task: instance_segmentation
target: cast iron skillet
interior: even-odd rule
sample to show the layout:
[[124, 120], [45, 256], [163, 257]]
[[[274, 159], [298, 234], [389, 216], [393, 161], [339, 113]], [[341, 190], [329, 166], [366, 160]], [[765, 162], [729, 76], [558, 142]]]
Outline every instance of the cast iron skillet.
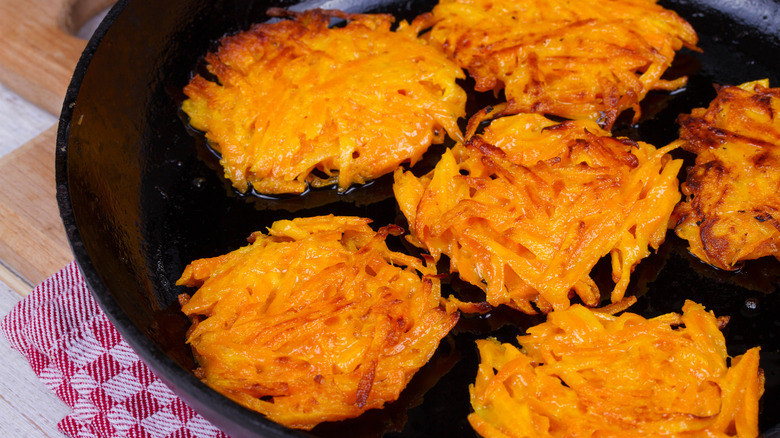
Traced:
[[[179, 312], [175, 297], [186, 290], [173, 285], [185, 265], [193, 259], [222, 254], [245, 244], [246, 236], [278, 219], [333, 213], [372, 217], [377, 227], [392, 222], [404, 224], [392, 198], [389, 177], [339, 196], [332, 190], [313, 191], [304, 196], [276, 199], [237, 195], [225, 182], [201, 135], [188, 129], [180, 112], [181, 90], [219, 37], [265, 20], [268, 7], [304, 8], [319, 6], [357, 12], [389, 12], [408, 19], [433, 7], [434, 0], [336, 0], [332, 1], [170, 0], [163, 2], [119, 0], [88, 45], [76, 69], [61, 114], [56, 154], [58, 203], [75, 257], [100, 306], [139, 355], [181, 398], [208, 419], [233, 436], [291, 437], [308, 435], [276, 425], [209, 389], [189, 372], [195, 365], [183, 338], [188, 322]], [[761, 362], [767, 378], [759, 424], [765, 433], [777, 427], [780, 410], [780, 316], [780, 263], [773, 259], [750, 262], [738, 273], [717, 271], [690, 257], [683, 243], [670, 232], [659, 253], [640, 263], [628, 292], [641, 297], [632, 310], [647, 316], [679, 310], [687, 297], [702, 303], [717, 314], [733, 316], [726, 332], [730, 355], [736, 355], [755, 345], [762, 345]], [[676, 115], [708, 104], [715, 94], [712, 84], [733, 84], [768, 77], [773, 87], [780, 87], [780, 3], [773, 0], [675, 0], [663, 2], [689, 20], [700, 34], [703, 53], [682, 52], [672, 71], [691, 75], [687, 89], [673, 93], [653, 93], [644, 104], [645, 117], [637, 127], [619, 121], [615, 132], [662, 146], [676, 137]], [[444, 342], [430, 364], [417, 375], [398, 402], [355, 420], [316, 428], [311, 434], [319, 436], [419, 436], [474, 437], [465, 417], [469, 413], [467, 386], [475, 376], [477, 359], [473, 339], [489, 335], [510, 341], [526, 327], [542, 320], [501, 309], [486, 318], [465, 318]], [[445, 287], [468, 293], [467, 287], [450, 278]], [[431, 166], [442, 148], [434, 148], [421, 166]], [[470, 112], [490, 100], [484, 96], [470, 104]], [[596, 266], [597, 276], [609, 277], [608, 267]]]

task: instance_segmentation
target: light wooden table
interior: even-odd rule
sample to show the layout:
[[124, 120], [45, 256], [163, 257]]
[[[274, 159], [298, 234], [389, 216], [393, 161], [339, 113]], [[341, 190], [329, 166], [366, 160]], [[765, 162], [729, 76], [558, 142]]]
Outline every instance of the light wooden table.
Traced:
[[[69, 412], [68, 407], [46, 388], [33, 372], [24, 357], [12, 349], [4, 337], [0, 337], [0, 355], [3, 359], [0, 363], [0, 429], [5, 437], [58, 437], [63, 435], [56, 429], [57, 422]], [[0, 160], [27, 143], [49, 128], [56, 124], [56, 117], [23, 99], [0, 84], [0, 132]], [[11, 272], [7, 266], [0, 266], [4, 272], [0, 276], [4, 281], [0, 281], [0, 317], [5, 317], [12, 307], [24, 297], [29, 290], [31, 285]]]
[[[0, 59], [0, 172], [8, 179], [0, 181], [0, 224], [3, 228], [0, 238], [0, 318], [5, 317], [11, 309], [29, 293], [35, 285], [61, 268], [72, 258], [56, 210], [53, 181], [54, 155], [57, 115], [66, 86], [83, 44], [102, 18], [108, 0], [93, 0], [77, 2], [66, 0], [0, 0], [0, 25], [7, 31]], [[23, 356], [12, 349], [4, 336], [0, 336], [0, 419], [0, 435], [10, 437], [64, 437], [57, 429], [57, 423], [69, 413], [69, 408], [37, 378]], [[28, 171], [30, 166], [38, 169], [31, 175]], [[37, 211], [41, 218], [36, 222], [33, 218]], [[26, 174], [30, 176], [29, 181], [18, 177]], [[36, 186], [51, 184], [38, 190]], [[29, 48], [40, 48], [37, 53]], [[67, 9], [71, 15], [61, 13]], [[25, 75], [25, 70], [35, 73]], [[34, 240], [38, 246], [29, 243]], [[53, 58], [59, 62], [49, 62]]]

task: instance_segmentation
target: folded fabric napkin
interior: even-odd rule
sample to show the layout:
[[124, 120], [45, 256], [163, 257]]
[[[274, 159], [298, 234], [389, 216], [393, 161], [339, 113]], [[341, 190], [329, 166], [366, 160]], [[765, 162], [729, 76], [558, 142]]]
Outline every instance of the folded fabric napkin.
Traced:
[[93, 299], [74, 261], [33, 290], [31, 294], [15, 306], [3, 320], [1, 328], [13, 348], [26, 357], [36, 375], [61, 399], [72, 409], [71, 413], [58, 423], [58, 428], [66, 435], [74, 438], [90, 437], [169, 438], [204, 437], [227, 438], [227, 436], [190, 408], [156, 377], [122, 338]]

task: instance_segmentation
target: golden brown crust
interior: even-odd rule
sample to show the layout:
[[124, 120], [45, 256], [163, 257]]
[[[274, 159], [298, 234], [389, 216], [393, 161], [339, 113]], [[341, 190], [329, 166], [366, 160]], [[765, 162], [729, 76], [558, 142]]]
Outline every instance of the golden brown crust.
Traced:
[[680, 117], [682, 148], [697, 154], [695, 165], [688, 169], [687, 179], [681, 187], [687, 199], [676, 208], [670, 225], [680, 237], [688, 240], [691, 252], [702, 260], [720, 269], [731, 270], [738, 269], [743, 261], [768, 256], [780, 257], [780, 115], [780, 89], [769, 89], [766, 80], [739, 85], [719, 87], [717, 96], [707, 109], [700, 108]]
[[535, 114], [520, 114], [494, 120], [484, 133], [446, 152], [431, 174], [417, 178], [410, 172], [396, 171], [394, 190], [399, 204], [417, 241], [437, 259], [443, 254], [450, 258], [450, 269], [466, 281], [484, 290], [491, 305], [507, 304], [527, 313], [567, 308], [575, 292], [589, 307], [599, 304], [600, 292], [589, 274], [600, 258], [611, 254], [615, 287], [612, 292], [612, 302], [621, 302], [634, 266], [664, 241], [669, 215], [680, 198], [677, 176], [682, 160], [672, 160], [668, 153], [674, 146], [658, 150], [650, 145], [612, 137], [591, 121], [555, 122]]
[[[403, 162], [416, 162], [432, 143], [441, 143], [447, 133], [455, 139], [461, 138], [456, 119], [464, 116], [465, 93], [454, 81], [464, 73], [435, 48], [416, 37], [419, 29], [402, 22], [397, 31], [391, 31], [392, 16], [381, 14], [348, 14], [343, 12], [315, 10], [298, 13], [271, 10], [273, 14], [292, 18], [269, 24], [257, 24], [247, 31], [223, 38], [219, 50], [206, 56], [207, 68], [217, 81], [198, 75], [183, 89], [188, 98], [182, 105], [193, 127], [205, 132], [206, 137], [221, 154], [225, 175], [238, 190], [245, 192], [251, 188], [265, 194], [302, 193], [310, 184], [316, 187], [331, 184], [345, 190], [352, 184], [361, 184], [390, 172]], [[328, 28], [332, 16], [348, 20], [344, 27]]]
[[510, 112], [536, 112], [569, 118], [597, 120], [609, 130], [621, 111], [634, 108], [636, 120], [639, 116], [639, 103], [650, 90], [659, 89], [667, 90], [679, 88], [685, 84], [685, 78], [668, 81], [661, 78], [682, 46], [696, 49], [697, 37], [691, 26], [674, 12], [663, 8], [651, 0], [584, 0], [578, 1], [552, 0], [441, 0], [431, 15], [419, 18], [433, 25], [429, 38], [437, 44], [475, 79], [477, 91], [498, 91], [504, 88]]
[[686, 300], [682, 314], [666, 314], [649, 320], [630, 312], [615, 316], [590, 310], [579, 305], [550, 314], [546, 322], [529, 329], [527, 335], [517, 338], [522, 349], [490, 339], [478, 341], [481, 358], [478, 375], [470, 390], [473, 412], [468, 418], [477, 433], [486, 438], [543, 437], [630, 437], [667, 436], [686, 437], [719, 436], [757, 437], [759, 400], [764, 390], [764, 377], [759, 365], [759, 347], [751, 348], [742, 356], [729, 358], [718, 318], [701, 305]]
[[427, 267], [419, 259], [388, 250], [384, 239], [390, 234], [402, 234], [402, 228], [391, 225], [374, 232], [363, 218], [323, 216], [274, 222], [266, 234], [254, 232], [252, 244], [220, 257], [196, 260], [187, 267], [177, 284], [200, 288], [190, 298], [182, 297], [182, 311], [195, 321], [187, 337], [200, 366], [198, 372], [206, 384], [241, 404], [264, 414], [272, 420], [292, 428], [310, 429], [318, 423], [356, 417], [369, 409], [380, 408], [396, 399], [412, 377], [431, 357], [439, 344], [458, 320], [458, 314], [445, 308], [440, 301], [440, 287], [434, 268]]

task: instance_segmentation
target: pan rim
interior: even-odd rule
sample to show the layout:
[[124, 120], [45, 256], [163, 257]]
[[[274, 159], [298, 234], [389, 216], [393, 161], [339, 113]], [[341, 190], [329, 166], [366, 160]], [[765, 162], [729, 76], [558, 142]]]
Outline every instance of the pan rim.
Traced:
[[[183, 368], [167, 355], [144, 334], [128, 316], [111, 294], [88, 253], [83, 239], [78, 229], [77, 222], [72, 206], [68, 173], [68, 153], [70, 141], [70, 129], [76, 104], [83, 81], [95, 54], [116, 20], [132, 1], [118, 0], [107, 13], [88, 42], [79, 59], [66, 92], [58, 122], [55, 156], [55, 172], [56, 198], [60, 215], [75, 262], [93, 298], [122, 337], [151, 371], [158, 378], [190, 407], [232, 438], [265, 436], [274, 437], [307, 437], [312, 435], [282, 426], [236, 403], [206, 385], [189, 372], [182, 372]], [[225, 417], [235, 421], [224, 422]]]
[[[134, 324], [109, 292], [105, 282], [101, 278], [95, 265], [86, 250], [84, 241], [78, 229], [71, 202], [68, 174], [68, 146], [70, 142], [70, 128], [78, 95], [89, 66], [103, 39], [119, 16], [132, 0], [118, 0], [104, 19], [87, 45], [77, 65], [63, 103], [58, 126], [55, 159], [56, 196], [61, 218], [76, 261], [94, 299], [123, 337], [157, 376], [189, 405], [218, 427], [234, 436], [264, 436], [263, 431], [270, 436], [307, 436], [311, 435], [276, 424], [230, 400], [207, 386], [188, 372], [182, 372], [183, 368], [157, 346]], [[222, 418], [231, 418], [230, 424], [223, 424]]]

